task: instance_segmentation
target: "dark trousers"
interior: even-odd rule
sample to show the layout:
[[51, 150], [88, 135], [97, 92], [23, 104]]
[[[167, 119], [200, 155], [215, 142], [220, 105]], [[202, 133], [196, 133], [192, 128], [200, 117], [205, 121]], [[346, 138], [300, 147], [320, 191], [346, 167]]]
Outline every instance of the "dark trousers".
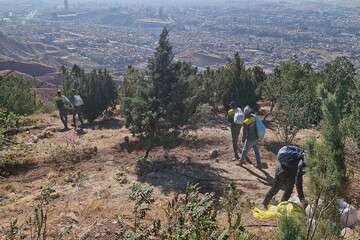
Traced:
[[61, 109], [63, 110], [59, 110], [59, 115], [60, 119], [62, 122], [65, 128], [68, 128], [67, 124], [68, 118], [67, 119], [68, 113], [66, 109]]
[[242, 126], [234, 123], [232, 124], [231, 125], [231, 132], [232, 138], [233, 150], [236, 158], [239, 158], [238, 152], [239, 152], [238, 140], [240, 133], [241, 127]]
[[[293, 191], [294, 186], [296, 182], [297, 174], [297, 169], [284, 169], [279, 163], [276, 169], [275, 176], [275, 177], [273, 185], [266, 195], [263, 203], [266, 207], [270, 202], [271, 200], [284, 186], [284, 191], [285, 191], [282, 197], [281, 202], [286, 201], [290, 198]], [[298, 184], [302, 184], [302, 181], [301, 183]]]
[[82, 125], [83, 125], [82, 112], [80, 107], [75, 107], [73, 110], [73, 122], [75, 129], [77, 125], [76, 124], [76, 115], [77, 115], [81, 124]]

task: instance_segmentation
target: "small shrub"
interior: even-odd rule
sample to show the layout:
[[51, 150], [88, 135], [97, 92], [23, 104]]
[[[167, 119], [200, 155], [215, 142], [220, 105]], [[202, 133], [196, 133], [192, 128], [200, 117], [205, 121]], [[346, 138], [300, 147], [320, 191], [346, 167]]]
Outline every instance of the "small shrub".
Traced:
[[86, 147], [82, 145], [81, 146], [81, 142], [74, 139], [66, 139], [65, 143], [66, 144], [57, 146], [54, 148], [52, 148], [46, 161], [47, 162], [56, 164], [58, 166], [62, 166], [70, 168], [72, 168], [74, 164], [78, 163], [82, 161], [89, 160], [94, 156], [97, 154], [97, 147]]
[[[125, 233], [125, 238], [128, 240], [147, 240], [152, 235], [156, 235], [156, 231], [155, 231], [149, 226], [141, 222], [146, 217], [146, 214], [150, 209], [151, 204], [154, 202], [153, 193], [153, 189], [149, 185], [138, 182], [135, 182], [132, 187], [128, 197], [131, 202], [134, 203], [133, 211], [134, 223], [133, 230], [127, 230]], [[123, 225], [123, 222], [121, 218], [118, 219], [119, 224]]]
[[39, 240], [47, 240], [47, 233], [48, 225], [47, 227], [48, 217], [48, 211], [47, 207], [53, 198], [52, 197], [55, 192], [51, 185], [46, 185], [41, 191], [40, 195], [36, 204], [33, 210], [33, 216], [26, 220], [26, 221], [23, 225], [19, 226], [16, 219], [11, 222], [9, 229], [6, 234], [6, 240], [16, 240], [20, 239]]
[[285, 216], [281, 218], [279, 227], [278, 240], [305, 240], [304, 225], [300, 220], [290, 216]]
[[0, 176], [4, 176], [5, 177], [10, 175], [23, 168], [31, 165], [33, 159], [29, 156], [28, 152], [28, 148], [23, 145], [19, 144], [17, 144], [12, 146], [5, 151], [0, 151]]
[[7, 176], [9, 175], [15, 170], [22, 165], [21, 161], [12, 158], [8, 156], [0, 156], [0, 176]]
[[37, 106], [37, 102], [35, 93], [33, 92], [31, 82], [24, 79], [23, 78], [10, 75], [11, 76], [0, 76], [0, 108], [4, 108], [11, 112], [22, 115], [27, 114], [31, 114], [36, 110]]
[[15, 220], [11, 221], [9, 229], [6, 233], [5, 240], [14, 240], [18, 239], [19, 232], [20, 232], [17, 220], [16, 218]]
[[[247, 232], [243, 226], [241, 220], [240, 197], [240, 193], [233, 184], [226, 188], [224, 196], [219, 203], [215, 197], [214, 194], [210, 193], [201, 194], [197, 185], [190, 185], [187, 189], [186, 196], [182, 197], [178, 195], [169, 203], [165, 211], [166, 217], [164, 224], [161, 231], [161, 235], [162, 239], [167, 239], [171, 240], [179, 239], [190, 240], [195, 239], [204, 240], [215, 239], [219, 240], [223, 239], [240, 240], [253, 240], [257, 239], [255, 235]], [[227, 216], [228, 226], [224, 229], [217, 220], [217, 218], [219, 211], [218, 206], [224, 209]]]
[[245, 229], [242, 224], [241, 220], [242, 211], [241, 213], [240, 198], [240, 191], [232, 184], [231, 184], [225, 189], [225, 193], [224, 196], [221, 200], [221, 202], [222, 206], [225, 211], [227, 216], [228, 230], [228, 235], [229, 235], [231, 239], [239, 239], [244, 233]]
[[20, 118], [18, 115], [8, 111], [0, 108], [0, 147], [3, 146], [9, 145], [14, 142], [12, 140], [12, 139], [5, 135], [5, 130], [8, 130], [6, 129], [17, 127], [19, 122]]

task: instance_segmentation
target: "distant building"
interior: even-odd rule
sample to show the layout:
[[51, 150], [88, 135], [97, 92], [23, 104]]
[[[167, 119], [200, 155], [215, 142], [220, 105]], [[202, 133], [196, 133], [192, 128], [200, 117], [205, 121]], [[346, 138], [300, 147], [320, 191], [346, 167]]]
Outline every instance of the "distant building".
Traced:
[[68, 10], [68, 0], [64, 0], [64, 4], [65, 10]]

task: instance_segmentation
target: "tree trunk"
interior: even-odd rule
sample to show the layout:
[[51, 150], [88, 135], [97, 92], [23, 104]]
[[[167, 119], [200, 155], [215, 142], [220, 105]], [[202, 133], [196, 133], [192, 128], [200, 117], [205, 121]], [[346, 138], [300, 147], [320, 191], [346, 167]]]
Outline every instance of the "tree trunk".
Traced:
[[153, 147], [152, 144], [147, 148], [147, 149], [145, 153], [144, 159], [147, 159], [149, 155], [149, 154], [151, 151]]

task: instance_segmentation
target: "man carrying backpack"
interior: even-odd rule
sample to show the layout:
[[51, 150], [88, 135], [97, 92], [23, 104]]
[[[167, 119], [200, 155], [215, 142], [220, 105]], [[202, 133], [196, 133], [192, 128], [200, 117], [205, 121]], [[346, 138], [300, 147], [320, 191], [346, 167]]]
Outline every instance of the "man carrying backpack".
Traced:
[[260, 168], [262, 167], [259, 149], [258, 146], [258, 137], [257, 132], [256, 119], [255, 115], [252, 114], [252, 109], [248, 106], [246, 106], [244, 110], [245, 117], [243, 123], [243, 134], [242, 141], [244, 144], [240, 162], [241, 165], [244, 164], [248, 154], [249, 150], [252, 148], [254, 151], [257, 164], [257, 167]]
[[68, 130], [67, 119], [68, 112], [68, 108], [71, 106], [71, 102], [69, 100], [66, 96], [62, 95], [62, 93], [59, 89], [55, 98], [55, 102], [57, 107], [59, 111], [59, 116], [64, 126], [64, 130]]
[[286, 188], [281, 201], [287, 201], [290, 197], [292, 193], [295, 183], [297, 190], [298, 196], [300, 200], [304, 205], [305, 199], [303, 189], [303, 179], [305, 163], [305, 156], [304, 151], [302, 148], [295, 146], [285, 146], [279, 150], [277, 157], [277, 167], [276, 169], [274, 183], [272, 187], [268, 192], [263, 202], [264, 206], [266, 209], [271, 200], [279, 191], [282, 187]]
[[241, 128], [241, 124], [237, 124], [234, 122], [234, 118], [237, 108], [236, 110], [236, 105], [235, 101], [231, 101], [229, 105], [230, 108], [227, 114], [227, 117], [231, 127], [231, 132], [233, 149], [234, 153], [234, 159], [232, 160], [236, 160], [240, 159], [238, 152], [239, 151], [238, 146], [238, 140], [240, 133]]
[[78, 94], [77, 93], [76, 89], [73, 89], [73, 96], [71, 100], [73, 107], [73, 122], [75, 129], [77, 128], [76, 121], [76, 115], [78, 115], [79, 120], [81, 124], [81, 128], [83, 126], [82, 111], [81, 109], [84, 104], [84, 103], [80, 95]]

